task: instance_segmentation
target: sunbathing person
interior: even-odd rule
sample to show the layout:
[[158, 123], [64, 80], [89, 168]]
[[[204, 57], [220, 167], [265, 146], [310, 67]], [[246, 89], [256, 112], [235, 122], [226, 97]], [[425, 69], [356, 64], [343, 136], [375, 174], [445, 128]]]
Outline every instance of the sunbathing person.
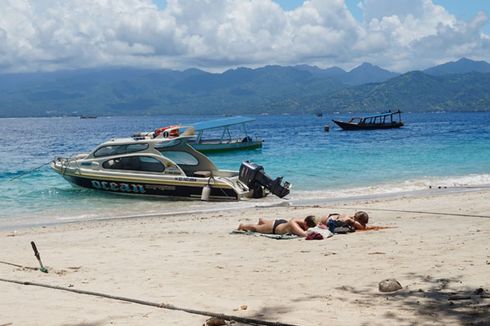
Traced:
[[284, 219], [268, 220], [260, 218], [257, 224], [240, 224], [238, 228], [240, 230], [246, 231], [250, 231], [267, 234], [288, 234], [288, 233], [300, 236], [301, 237], [306, 237], [308, 228], [316, 226], [314, 216], [309, 215], [304, 220], [298, 219], [292, 219], [288, 221]]
[[365, 230], [367, 224], [369, 220], [369, 217], [367, 213], [363, 211], [358, 211], [352, 216], [344, 215], [336, 213], [330, 214], [327, 216], [322, 216], [318, 221], [318, 225], [320, 226], [324, 225], [331, 231], [337, 227], [350, 227], [356, 230]]

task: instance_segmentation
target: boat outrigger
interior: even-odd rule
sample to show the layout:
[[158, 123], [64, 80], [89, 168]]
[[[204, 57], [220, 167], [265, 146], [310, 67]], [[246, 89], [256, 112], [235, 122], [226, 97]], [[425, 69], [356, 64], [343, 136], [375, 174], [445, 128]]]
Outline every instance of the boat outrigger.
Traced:
[[282, 176], [273, 180], [266, 175], [262, 166], [246, 161], [242, 163], [239, 171], [220, 170], [207, 157], [190, 146], [187, 141], [193, 138], [184, 134], [173, 138], [130, 138], [112, 139], [100, 145], [89, 154], [79, 154], [71, 158], [55, 158], [50, 164], [51, 168], [71, 183], [78, 186], [111, 192], [147, 195], [182, 197], [206, 200], [238, 200], [248, 198], [263, 198], [270, 192], [281, 198], [289, 194], [290, 183], [282, 181]]
[[398, 128], [404, 125], [401, 119], [401, 111], [399, 110], [395, 112], [389, 111], [381, 114], [362, 117], [354, 117], [347, 121], [331, 120], [344, 130], [362, 130], [381, 129], [385, 129]]

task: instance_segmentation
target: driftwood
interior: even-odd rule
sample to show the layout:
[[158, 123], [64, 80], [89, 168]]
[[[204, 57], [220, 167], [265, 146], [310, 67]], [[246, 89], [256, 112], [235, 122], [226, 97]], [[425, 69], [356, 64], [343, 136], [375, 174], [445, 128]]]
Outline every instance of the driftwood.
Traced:
[[278, 322], [273, 322], [255, 319], [223, 314], [178, 307], [170, 304], [162, 303], [156, 303], [142, 300], [119, 296], [112, 295], [90, 291], [80, 290], [64, 287], [26, 281], [20, 281], [0, 278], [1, 283], [2, 282], [12, 283], [29, 286], [34, 286], [70, 292], [74, 293], [94, 296], [133, 303], [165, 309], [181, 311], [193, 314], [219, 318], [225, 320], [238, 322], [251, 325], [281, 326], [296, 326], [296, 325]]

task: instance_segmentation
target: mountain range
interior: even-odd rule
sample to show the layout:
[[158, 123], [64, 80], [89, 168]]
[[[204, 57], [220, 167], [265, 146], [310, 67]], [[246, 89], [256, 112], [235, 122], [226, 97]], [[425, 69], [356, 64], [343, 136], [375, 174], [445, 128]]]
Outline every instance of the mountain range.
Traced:
[[336, 67], [324, 69], [313, 66], [299, 65], [290, 67], [278, 66], [267, 66], [255, 69], [239, 68], [228, 70], [222, 73], [211, 73], [196, 69], [189, 69], [184, 71], [119, 68], [99, 70], [90, 69], [44, 73], [0, 74], [0, 117], [77, 115], [190, 114], [240, 114], [326, 112], [375, 112], [398, 109], [405, 111], [490, 111], [490, 63], [463, 58], [455, 62], [449, 62], [421, 71], [414, 71], [401, 74], [392, 72], [368, 63], [364, 63], [349, 71]]

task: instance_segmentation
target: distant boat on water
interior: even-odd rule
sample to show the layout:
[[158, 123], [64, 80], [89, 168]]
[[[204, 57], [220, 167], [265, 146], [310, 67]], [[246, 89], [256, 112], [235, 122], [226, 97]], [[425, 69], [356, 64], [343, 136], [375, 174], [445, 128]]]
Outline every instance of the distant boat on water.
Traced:
[[96, 119], [97, 117], [98, 116], [88, 115], [82, 115], [81, 114], [80, 119]]
[[381, 129], [385, 129], [398, 128], [404, 125], [401, 118], [401, 111], [399, 110], [395, 112], [388, 111], [380, 114], [361, 117], [353, 117], [349, 121], [331, 120], [344, 130], [364, 130]]
[[[238, 116], [228, 117], [219, 119], [197, 122], [188, 126], [176, 125], [161, 127], [152, 132], [135, 133], [133, 137], [144, 139], [165, 138], [174, 138], [179, 136], [183, 133], [194, 136], [186, 141], [194, 148], [201, 152], [219, 152], [237, 150], [248, 150], [260, 148], [262, 147], [263, 140], [258, 138], [252, 137], [247, 133], [246, 123], [254, 121], [254, 118]], [[234, 126], [239, 126], [239, 135], [236, 130], [231, 131]]]
[[[230, 117], [208, 121], [204, 121], [192, 124], [191, 126], [197, 134], [196, 139], [189, 141], [189, 144], [197, 150], [201, 152], [215, 152], [237, 150], [247, 150], [261, 148], [263, 141], [257, 138], [252, 138], [248, 133], [245, 124], [253, 121], [256, 119], [240, 116], [233, 117]], [[217, 138], [206, 138], [206, 132], [213, 130], [221, 130], [221, 137]], [[229, 128], [237, 125], [241, 126], [241, 133], [239, 137], [235, 136], [233, 137]]]

